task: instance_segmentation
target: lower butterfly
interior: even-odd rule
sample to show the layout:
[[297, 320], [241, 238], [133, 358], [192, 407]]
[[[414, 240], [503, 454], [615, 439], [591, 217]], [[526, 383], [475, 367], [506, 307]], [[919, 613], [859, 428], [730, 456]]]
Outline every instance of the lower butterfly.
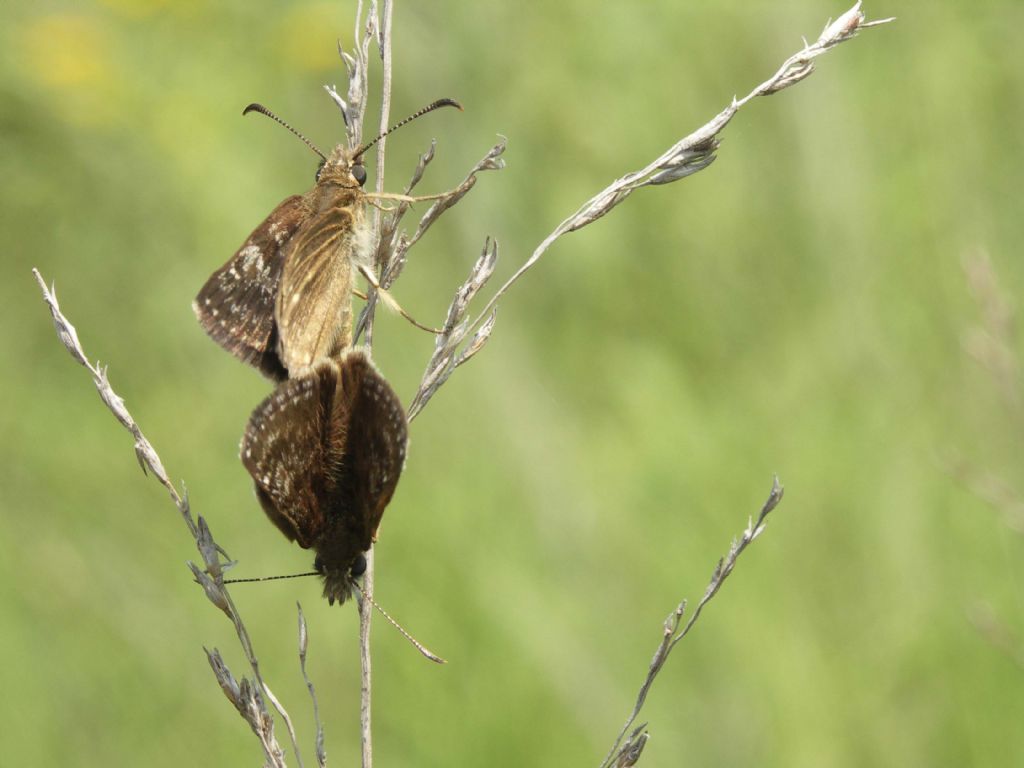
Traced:
[[283, 382], [253, 411], [241, 443], [241, 461], [254, 480], [257, 497], [269, 518], [289, 539], [317, 552], [314, 567], [324, 581], [324, 595], [331, 604], [350, 598], [354, 581], [365, 569], [364, 553], [372, 546], [384, 510], [393, 495], [404, 465], [408, 438], [405, 413], [396, 394], [361, 349], [350, 349], [337, 357], [320, 361], [297, 377]]

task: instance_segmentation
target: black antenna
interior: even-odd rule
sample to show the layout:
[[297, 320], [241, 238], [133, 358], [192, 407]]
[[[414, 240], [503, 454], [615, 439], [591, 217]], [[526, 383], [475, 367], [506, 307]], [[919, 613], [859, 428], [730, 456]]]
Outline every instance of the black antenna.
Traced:
[[[463, 106], [453, 99], [444, 98], [436, 101], [396, 124], [389, 129], [358, 149], [353, 156], [354, 160], [358, 159], [369, 149], [383, 138], [397, 129], [418, 118], [434, 110], [447, 106], [452, 106], [456, 108], [460, 111], [463, 111]], [[252, 105], [251, 106], [257, 107], [260, 105]]]
[[258, 112], [272, 119], [285, 127], [299, 138], [323, 160], [326, 161], [327, 157], [308, 139], [296, 129], [270, 111], [269, 109], [262, 105], [257, 103], [251, 103], [243, 111], [243, 116], [251, 112]]
[[320, 575], [317, 571], [303, 573], [263, 577], [259, 577], [235, 579], [225, 579], [224, 584], [243, 583], [247, 583], [296, 578]]

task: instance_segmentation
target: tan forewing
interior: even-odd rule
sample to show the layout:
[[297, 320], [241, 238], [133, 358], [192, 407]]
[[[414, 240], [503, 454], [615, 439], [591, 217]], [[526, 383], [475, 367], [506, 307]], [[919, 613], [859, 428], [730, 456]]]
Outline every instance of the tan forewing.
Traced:
[[303, 196], [296, 195], [286, 199], [256, 228], [238, 251], [208, 279], [193, 302], [193, 308], [204, 330], [222, 347], [246, 363], [255, 366], [272, 379], [281, 380], [287, 375], [277, 355], [274, 312], [288, 244], [293, 236], [310, 216], [310, 209]]
[[356, 237], [356, 227], [361, 224], [361, 211], [352, 205], [335, 205], [310, 218], [289, 242], [276, 303], [275, 313], [278, 337], [278, 354], [285, 368], [293, 374], [321, 359], [335, 356], [351, 344], [351, 292], [353, 287], [352, 260]]

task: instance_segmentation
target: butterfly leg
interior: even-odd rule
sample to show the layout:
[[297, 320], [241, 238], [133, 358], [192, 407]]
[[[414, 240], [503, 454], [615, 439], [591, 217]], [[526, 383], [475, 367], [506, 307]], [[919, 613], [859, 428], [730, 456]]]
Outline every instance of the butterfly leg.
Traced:
[[[364, 265], [359, 265], [358, 268], [361, 273], [366, 278], [370, 285], [376, 289], [385, 306], [401, 315], [405, 319], [413, 325], [420, 329], [438, 336], [442, 331], [438, 329], [422, 324], [416, 320], [405, 310], [401, 307], [391, 294], [387, 290], [380, 286], [379, 282], [371, 270]], [[365, 301], [368, 297], [355, 289], [353, 292]]]

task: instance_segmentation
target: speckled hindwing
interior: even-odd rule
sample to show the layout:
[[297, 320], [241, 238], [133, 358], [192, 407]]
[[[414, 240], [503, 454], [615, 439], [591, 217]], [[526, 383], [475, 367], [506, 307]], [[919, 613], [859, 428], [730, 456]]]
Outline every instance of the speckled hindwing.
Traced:
[[304, 375], [281, 383], [253, 412], [243, 436], [240, 452], [242, 463], [253, 478], [258, 498], [270, 519], [289, 539], [297, 541], [304, 548], [314, 547], [324, 530], [325, 524], [323, 499], [334, 489], [338, 470], [335, 444], [337, 431], [344, 431], [345, 425], [332, 425], [330, 418], [338, 377], [337, 366], [331, 361], [325, 361]]

